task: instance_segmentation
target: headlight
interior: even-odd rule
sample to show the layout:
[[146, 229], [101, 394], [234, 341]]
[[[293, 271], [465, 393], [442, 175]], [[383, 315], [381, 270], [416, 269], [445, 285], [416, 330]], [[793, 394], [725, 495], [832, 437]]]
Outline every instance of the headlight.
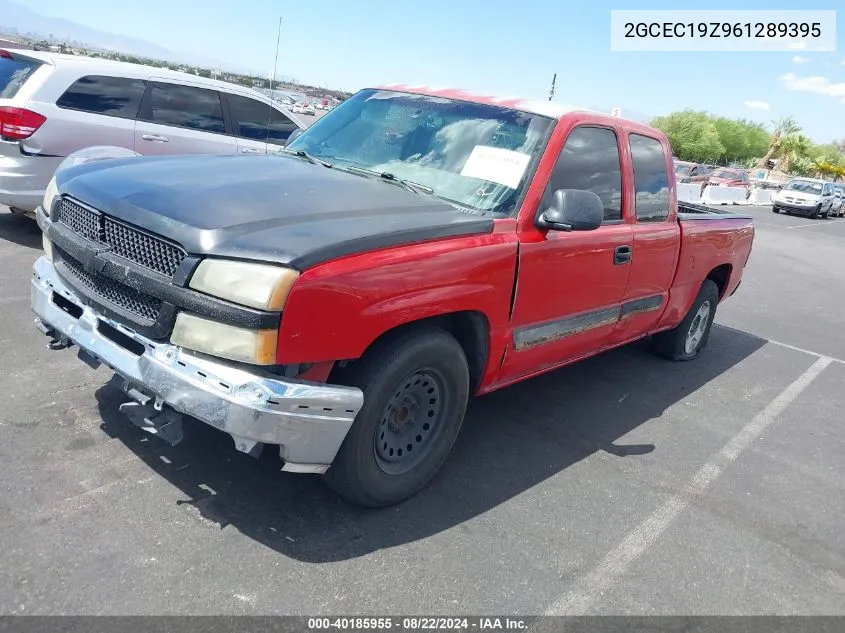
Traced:
[[45, 212], [49, 217], [53, 203], [58, 194], [55, 175], [50, 181], [45, 192], [42, 202], [42, 206]]
[[46, 233], [42, 233], [42, 243], [45, 254], [50, 261], [54, 261], [52, 245], [51, 240], [47, 237]]
[[291, 287], [300, 274], [296, 271], [285, 267], [229, 260], [207, 259], [200, 263], [190, 281], [191, 288], [225, 300], [258, 309], [278, 311], [283, 308]]
[[171, 337], [172, 344], [214, 356], [256, 365], [270, 365], [275, 363], [278, 334], [277, 330], [254, 330], [223, 324], [186, 313], [178, 313]]

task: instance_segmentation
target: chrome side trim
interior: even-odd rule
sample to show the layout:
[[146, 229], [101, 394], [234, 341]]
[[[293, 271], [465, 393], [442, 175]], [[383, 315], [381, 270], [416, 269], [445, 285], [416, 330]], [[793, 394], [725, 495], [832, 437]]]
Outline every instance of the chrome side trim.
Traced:
[[638, 314], [657, 310], [663, 307], [663, 298], [660, 294], [628, 301], [616, 306], [603, 308], [566, 317], [542, 324], [528, 326], [515, 330], [513, 336], [515, 352], [539, 345], [548, 343], [593, 329], [612, 324]]
[[620, 321], [637, 314], [645, 313], [657, 310], [663, 306], [663, 297], [660, 295], [651, 296], [629, 301], [622, 304], [619, 319]]
[[610, 308], [605, 308], [568, 317], [539, 325], [530, 326], [514, 331], [514, 350], [520, 351], [534, 346], [551, 342], [579, 333], [614, 323], [619, 319], [620, 308], [618, 305]]

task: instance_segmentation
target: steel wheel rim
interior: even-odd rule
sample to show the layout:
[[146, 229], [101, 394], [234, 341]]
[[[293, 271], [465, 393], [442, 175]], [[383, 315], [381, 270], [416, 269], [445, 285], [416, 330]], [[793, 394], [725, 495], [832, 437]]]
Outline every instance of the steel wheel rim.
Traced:
[[381, 413], [374, 435], [374, 455], [379, 468], [387, 474], [396, 475], [410, 471], [425, 459], [443, 431], [447, 392], [442, 374], [431, 368], [414, 371], [398, 383]]
[[689, 354], [692, 353], [697, 349], [704, 337], [710, 316], [710, 301], [706, 300], [698, 309], [688, 331], [685, 343], [685, 353]]

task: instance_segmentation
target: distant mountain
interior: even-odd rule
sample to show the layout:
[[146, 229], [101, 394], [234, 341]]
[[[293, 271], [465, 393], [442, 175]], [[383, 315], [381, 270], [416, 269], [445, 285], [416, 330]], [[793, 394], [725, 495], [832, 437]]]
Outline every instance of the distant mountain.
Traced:
[[237, 72], [248, 72], [247, 69], [234, 67], [217, 60], [190, 52], [170, 50], [155, 44], [140, 39], [102, 31], [82, 25], [66, 19], [41, 15], [22, 5], [8, 0], [0, 0], [0, 30], [9, 30], [14, 29], [20, 34], [46, 38], [51, 37], [72, 44], [107, 49], [149, 58], [210, 68], [224, 66], [226, 70]]

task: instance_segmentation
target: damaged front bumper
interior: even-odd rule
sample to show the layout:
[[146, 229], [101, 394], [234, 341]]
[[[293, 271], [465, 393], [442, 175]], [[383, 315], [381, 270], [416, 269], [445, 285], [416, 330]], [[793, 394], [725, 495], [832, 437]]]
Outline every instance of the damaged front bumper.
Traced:
[[255, 455], [262, 444], [279, 445], [285, 471], [321, 473], [328, 469], [363, 403], [363, 394], [359, 389], [264, 376], [224, 363], [195, 355], [170, 344], [154, 342], [121, 325], [100, 316], [82, 302], [58, 275], [51, 261], [42, 255], [34, 264], [31, 285], [31, 304], [38, 329], [52, 338], [51, 347], [59, 349], [74, 344], [80, 348], [80, 358], [94, 368], [103, 362], [122, 379], [123, 390], [134, 399], [120, 408], [135, 424], [171, 443], [181, 441], [181, 414], [186, 414], [231, 435], [238, 450]]

